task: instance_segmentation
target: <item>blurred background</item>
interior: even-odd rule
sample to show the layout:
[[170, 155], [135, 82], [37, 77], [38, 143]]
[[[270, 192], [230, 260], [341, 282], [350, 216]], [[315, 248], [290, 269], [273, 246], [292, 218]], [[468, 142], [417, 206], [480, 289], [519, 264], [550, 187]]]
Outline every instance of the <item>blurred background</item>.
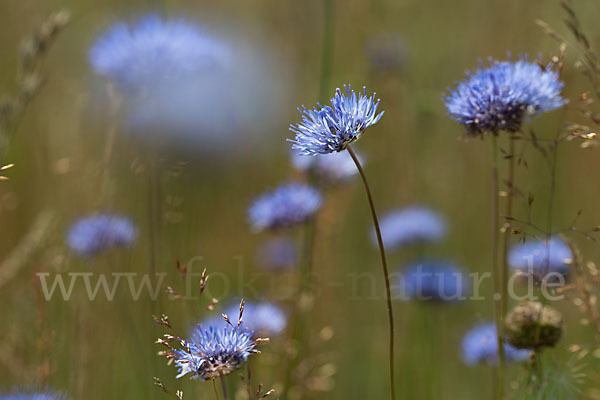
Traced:
[[[290, 311], [297, 299], [280, 295], [294, 278], [261, 274], [249, 285], [243, 285], [261, 270], [255, 252], [270, 234], [250, 232], [246, 210], [257, 195], [293, 179], [304, 179], [290, 164], [289, 124], [301, 120], [295, 107], [324, 102], [344, 83], [376, 93], [386, 114], [354, 147], [365, 158], [365, 167], [379, 212], [421, 203], [438, 210], [448, 220], [448, 237], [439, 244], [388, 254], [393, 271], [421, 254], [451, 259], [470, 272], [490, 271], [490, 142], [465, 136], [460, 126], [446, 116], [442, 95], [481, 59], [540, 54], [545, 62], [559, 53], [559, 44], [534, 23], [541, 18], [571, 41], [560, 2], [544, 0], [516, 1], [317, 0], [293, 1], [242, 0], [212, 1], [0, 1], [0, 92], [10, 96], [19, 91], [19, 44], [56, 11], [68, 8], [72, 20], [52, 41], [37, 69], [44, 82], [12, 128], [11, 139], [2, 149], [0, 164], [16, 164], [4, 173], [10, 180], [0, 182], [0, 216], [2, 223], [0, 246], [0, 389], [49, 386], [78, 399], [144, 399], [165, 397], [151, 380], [158, 376], [170, 390], [182, 388], [186, 398], [213, 399], [212, 384], [175, 378], [175, 369], [155, 354], [160, 348], [153, 342], [163, 330], [152, 321], [151, 314], [165, 313], [182, 336], [193, 323], [213, 314], [205, 309], [213, 296], [226, 305], [239, 300], [275, 300]], [[313, 391], [302, 398], [353, 399], [386, 397], [388, 388], [384, 291], [377, 250], [370, 241], [371, 221], [363, 189], [357, 179], [326, 190], [324, 207], [317, 217], [313, 272], [317, 273], [309, 333], [313, 355], [319, 356]], [[168, 124], [132, 124], [133, 114], [107, 79], [95, 73], [88, 56], [94, 42], [116, 22], [132, 22], [149, 13], [189, 20], [230, 45], [235, 58], [235, 89], [221, 98], [218, 83], [197, 106], [211, 125], [192, 136]], [[445, 305], [396, 302], [397, 384], [400, 398], [471, 399], [492, 397], [494, 370], [489, 367], [468, 367], [461, 362], [460, 344], [464, 333], [476, 323], [493, 320], [491, 300]], [[144, 296], [133, 302], [127, 290], [118, 290], [112, 302], [101, 295], [89, 302], [83, 284], [76, 285], [69, 302], [57, 296], [46, 302], [36, 273], [103, 272], [167, 272], [164, 283], [185, 291], [175, 264], [195, 259], [195, 272], [217, 273], [204, 296], [196, 301], [171, 301], [164, 293], [156, 303]], [[569, 228], [580, 210], [584, 210], [576, 225], [589, 230], [599, 225], [598, 149], [568, 142], [559, 147], [552, 229]], [[65, 233], [77, 218], [101, 211], [129, 216], [140, 230], [138, 240], [130, 247], [91, 258], [79, 258], [66, 246]], [[567, 333], [558, 346], [545, 356], [567, 374], [585, 364], [577, 398], [599, 398], [597, 360], [591, 353], [580, 359], [569, 349], [593, 341], [593, 329], [579, 322], [585, 316], [567, 300], [555, 306], [565, 314]], [[514, 214], [547, 229], [551, 172], [539, 153], [529, 146], [523, 150], [527, 165], [516, 168], [518, 189], [535, 197], [532, 206], [517, 200]], [[591, 88], [576, 66], [577, 48], [568, 47], [562, 77], [570, 104], [529, 124], [539, 137], [551, 139], [568, 123], [582, 121], [577, 97]], [[282, 386], [281, 367], [289, 355], [283, 339], [261, 346], [263, 354], [253, 357], [253, 382], [278, 389]], [[599, 2], [591, 0], [572, 2], [593, 46], [600, 45]], [[507, 376], [512, 398], [519, 398], [527, 368], [512, 365]], [[587, 262], [600, 256], [597, 244], [580, 236], [573, 237]], [[356, 288], [350, 277], [369, 271], [376, 279], [376, 296], [371, 296], [370, 280], [360, 280]], [[484, 294], [492, 291], [489, 280], [481, 289]], [[161, 232], [153, 243], [152, 228]], [[301, 237], [302, 232], [289, 232], [291, 238]]]

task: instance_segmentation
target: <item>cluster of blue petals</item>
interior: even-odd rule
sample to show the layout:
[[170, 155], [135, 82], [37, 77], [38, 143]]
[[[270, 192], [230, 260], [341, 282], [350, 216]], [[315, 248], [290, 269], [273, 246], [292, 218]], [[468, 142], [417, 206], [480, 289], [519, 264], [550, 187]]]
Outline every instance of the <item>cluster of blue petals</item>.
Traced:
[[[496, 327], [494, 323], [488, 323], [479, 325], [471, 329], [464, 337], [462, 343], [462, 356], [463, 360], [467, 365], [486, 364], [494, 366], [498, 364], [499, 360], [499, 354]], [[503, 344], [505, 362], [520, 362], [528, 360], [530, 355], [530, 351], [522, 349], [518, 349], [505, 342]]]
[[511, 267], [526, 273], [531, 273], [537, 277], [542, 278], [549, 273], [559, 273], [566, 276], [574, 256], [570, 248], [564, 240], [557, 236], [552, 237], [548, 240], [538, 240], [515, 245], [510, 251], [508, 257], [508, 261]]
[[179, 372], [177, 379], [191, 373], [193, 378], [199, 378], [203, 380], [215, 379], [222, 375], [227, 375], [247, 361], [248, 356], [254, 352], [256, 344], [253, 338], [253, 332], [243, 327], [227, 325], [223, 326], [208, 326], [200, 324], [195, 328], [190, 340], [183, 343], [183, 349], [174, 351], [175, 359], [175, 364]]
[[398, 291], [401, 299], [431, 300], [441, 302], [445, 301], [449, 302], [461, 300], [466, 300], [470, 286], [466, 275], [462, 269], [451, 261], [429, 260], [419, 260], [411, 263], [400, 271]]
[[[422, 206], [414, 206], [395, 210], [384, 215], [380, 222], [380, 228], [385, 248], [391, 250], [400, 248], [411, 245], [422, 243], [437, 242], [445, 237], [447, 230], [447, 225], [445, 219], [437, 212], [429, 208]], [[373, 243], [376, 243], [376, 237], [374, 229], [371, 234]]]
[[204, 33], [194, 25], [183, 20], [164, 20], [156, 15], [150, 15], [139, 20], [136, 24], [130, 25], [123, 23], [116, 24], [98, 39], [92, 47], [89, 55], [91, 64], [98, 73], [116, 81], [121, 87], [139, 89], [174, 79], [178, 80], [205, 70], [221, 67], [229, 62], [229, 50], [219, 41]]
[[335, 95], [331, 100], [331, 106], [322, 106], [318, 104], [314, 109], [308, 109], [304, 106], [298, 109], [302, 115], [302, 122], [295, 125], [291, 125], [290, 130], [295, 133], [295, 138], [288, 140], [293, 143], [292, 148], [305, 155], [327, 154], [344, 150], [350, 144], [359, 139], [366, 129], [379, 121], [384, 112], [376, 113], [380, 101], [375, 99], [375, 94], [367, 96], [365, 87], [362, 93], [356, 94], [349, 85], [344, 85], [344, 93], [338, 88]]
[[307, 221], [321, 206], [322, 202], [322, 197], [319, 191], [307, 185], [298, 183], [291, 183], [279, 187], [273, 191], [263, 195], [256, 200], [251, 206], [248, 211], [249, 222], [253, 229], [258, 232], [266, 229], [273, 230], [285, 228], [289, 228]]
[[67, 244], [72, 250], [82, 256], [87, 257], [92, 256], [115, 247], [129, 246], [133, 243], [137, 236], [137, 229], [129, 219], [120, 216], [105, 214], [99, 214], [79, 219], [71, 226], [67, 234]]
[[515, 62], [490, 60], [490, 67], [482, 65], [474, 72], [467, 74], [465, 81], [458, 83], [455, 89], [450, 91], [444, 98], [449, 116], [464, 126], [469, 134], [480, 134], [489, 132], [496, 133], [500, 131], [518, 131], [525, 117], [530, 117], [559, 108], [568, 102], [560, 96], [564, 84], [559, 79], [559, 72], [549, 66], [545, 68], [534, 62], [530, 62], [526, 57]]

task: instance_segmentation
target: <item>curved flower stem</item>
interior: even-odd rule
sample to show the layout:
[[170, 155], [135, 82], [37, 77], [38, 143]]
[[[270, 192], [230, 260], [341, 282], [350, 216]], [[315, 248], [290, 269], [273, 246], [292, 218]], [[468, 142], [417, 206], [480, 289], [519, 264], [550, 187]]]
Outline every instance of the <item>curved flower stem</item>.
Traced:
[[496, 133], [492, 137], [492, 269], [494, 277], [494, 311], [496, 323], [496, 327], [499, 359], [498, 368], [497, 396], [498, 400], [503, 400], [504, 378], [504, 349], [502, 337], [502, 332], [503, 328], [502, 323], [503, 318], [501, 314], [502, 288], [501, 289], [502, 281], [498, 263], [499, 243], [499, 200], [498, 196], [499, 192], [498, 153], [498, 138]]
[[367, 195], [375, 229], [380, 252], [383, 272], [385, 280], [387, 308], [388, 312], [389, 330], [389, 362], [390, 384], [390, 389], [391, 399], [395, 400], [394, 373], [394, 327], [393, 312], [391, 298], [390, 283], [386, 259], [382, 237], [376, 212], [373, 199], [366, 176], [360, 162], [349, 144], [346, 148], [353, 160], [359, 172], [364, 185], [365, 189]]

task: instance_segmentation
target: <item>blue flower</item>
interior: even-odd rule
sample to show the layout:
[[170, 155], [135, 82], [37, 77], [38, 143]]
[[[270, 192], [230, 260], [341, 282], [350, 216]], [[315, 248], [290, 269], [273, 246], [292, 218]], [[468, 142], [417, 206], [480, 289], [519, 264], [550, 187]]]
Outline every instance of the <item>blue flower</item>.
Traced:
[[267, 229], [273, 230], [277, 229], [293, 227], [306, 221], [319, 209], [322, 203], [322, 198], [320, 193], [315, 189], [307, 185], [296, 183], [291, 183], [279, 187], [273, 191], [262, 196], [257, 199], [248, 210], [249, 221], [253, 229], [258, 232]]
[[506, 61], [502, 62], [491, 60], [489, 68], [482, 65], [474, 72], [467, 73], [466, 80], [458, 84], [444, 99], [449, 116], [464, 126], [469, 134], [482, 134], [488, 132], [496, 133], [500, 131], [518, 131], [525, 117], [530, 117], [559, 108], [568, 102], [559, 95], [564, 85], [559, 79], [559, 73], [550, 66], [544, 69], [536, 63], [529, 62], [527, 57], [515, 62]]
[[398, 289], [400, 298], [405, 299], [444, 301], [465, 300], [469, 290], [469, 282], [462, 269], [451, 262], [434, 260], [418, 260], [411, 263], [400, 272]]
[[[465, 335], [462, 342], [462, 357], [464, 362], [468, 365], [473, 365], [485, 363], [494, 366], [498, 364], [498, 347], [496, 327], [494, 323], [489, 323], [476, 326]], [[505, 342], [503, 345], [505, 357], [505, 361], [510, 362], [519, 362], [526, 361], [529, 357], [531, 351], [518, 349]]]
[[137, 230], [130, 220], [126, 218], [118, 216], [105, 214], [99, 214], [80, 219], [73, 224], [70, 228], [67, 235], [67, 243], [71, 250], [83, 256], [92, 256], [109, 249], [117, 247], [129, 246], [133, 243], [137, 236]]
[[[253, 336], [263, 336], [272, 337], [280, 335], [285, 330], [287, 323], [287, 314], [282, 308], [270, 302], [263, 301], [255, 303], [245, 302], [242, 320], [242, 326], [253, 332]], [[229, 321], [235, 326], [238, 324], [239, 316], [239, 304], [233, 304], [224, 311], [224, 314], [228, 316]], [[202, 325], [208, 325], [218, 327], [222, 327], [229, 325], [221, 315], [208, 320]]]
[[344, 86], [345, 94], [338, 88], [335, 95], [331, 100], [331, 106], [323, 106], [319, 104], [314, 109], [310, 110], [304, 107], [298, 109], [302, 115], [302, 122], [290, 126], [290, 130], [296, 134], [295, 140], [287, 139], [294, 144], [292, 148], [305, 155], [327, 154], [344, 150], [350, 144], [360, 138], [366, 128], [377, 123], [383, 114], [376, 112], [380, 101], [375, 99], [375, 94], [367, 97], [366, 88], [358, 95], [348, 86]]
[[123, 87], [140, 89], [148, 85], [152, 86], [193, 75], [208, 69], [217, 68], [227, 64], [230, 56], [228, 50], [217, 40], [202, 32], [193, 25], [182, 20], [164, 20], [156, 15], [149, 15], [132, 26], [122, 23], [116, 24], [95, 42], [89, 54], [91, 64], [98, 73], [111, 78]]
[[396, 69], [401, 67], [406, 63], [407, 55], [407, 46], [404, 38], [395, 33], [389, 32], [375, 35], [367, 40], [366, 55], [370, 65], [373, 69], [385, 71]]
[[36, 392], [32, 393], [24, 392], [14, 392], [10, 394], [0, 394], [0, 400], [65, 400], [67, 396], [49, 391], [44, 391], [42, 392]]
[[567, 275], [569, 267], [573, 259], [573, 254], [569, 246], [559, 237], [551, 237], [549, 241], [544, 240], [540, 240], [519, 244], [513, 247], [509, 252], [508, 261], [512, 268], [522, 271], [526, 273], [531, 273], [535, 276], [541, 279], [549, 273], [559, 273], [563, 275]]
[[[292, 164], [297, 171], [305, 172], [313, 170], [322, 181], [328, 184], [340, 183], [349, 180], [357, 174], [358, 170], [351, 156], [346, 152], [327, 154], [320, 154], [313, 156], [302, 155], [293, 150], [291, 157], [292, 157]], [[363, 158], [357, 155], [363, 166]]]
[[281, 271], [291, 269], [296, 267], [298, 254], [295, 242], [286, 238], [278, 237], [276, 238], [272, 238], [265, 242], [258, 248], [257, 255], [258, 266], [270, 271]]
[[[200, 24], [186, 19], [163, 18], [156, 15], [150, 15], [131, 23], [117, 23], [99, 37], [89, 51], [89, 60], [96, 73], [114, 82], [125, 111], [127, 133], [139, 140], [190, 152], [196, 155], [200, 153], [203, 160], [216, 159], [258, 158], [271, 140], [272, 128], [282, 124], [285, 94], [290, 89], [283, 81], [287, 64], [274, 54], [268, 43], [254, 39], [237, 28], [227, 26], [227, 20], [220, 21], [222, 34], [213, 34]], [[255, 151], [245, 151], [252, 145]]]
[[250, 354], [257, 353], [256, 346], [257, 342], [252, 337], [253, 332], [245, 328], [227, 324], [226, 326], [208, 326], [198, 325], [189, 341], [182, 341], [183, 350], [174, 350], [174, 360], [179, 373], [177, 379], [191, 373], [193, 378], [199, 378], [203, 380], [212, 380], [229, 374], [246, 362]]
[[[447, 229], [446, 223], [443, 217], [436, 212], [426, 207], [420, 206], [413, 206], [393, 211], [385, 215], [380, 222], [380, 227], [385, 248], [391, 250], [419, 243], [440, 241], [445, 236]], [[376, 243], [376, 237], [374, 229], [371, 234], [373, 243]]]

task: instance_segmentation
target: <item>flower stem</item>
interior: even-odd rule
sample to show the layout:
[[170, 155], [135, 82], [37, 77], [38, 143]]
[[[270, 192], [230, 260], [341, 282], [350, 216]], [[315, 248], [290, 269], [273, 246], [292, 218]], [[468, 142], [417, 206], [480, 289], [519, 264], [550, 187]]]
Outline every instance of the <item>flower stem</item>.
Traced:
[[[508, 294], [507, 290], [508, 286], [509, 271], [508, 264], [508, 252], [510, 233], [510, 229], [506, 229], [504, 233], [502, 255], [502, 285], [501, 314], [502, 322], [504, 322], [504, 318], [507, 312], [508, 298]], [[510, 135], [509, 142], [508, 164], [507, 181], [506, 179], [507, 187], [507, 194], [505, 206], [505, 217], [512, 217], [512, 210], [514, 190], [514, 176], [515, 172], [514, 153], [514, 140], [512, 135]]]
[[334, 33], [333, 25], [334, 17], [332, 0], [323, 0], [323, 7], [324, 16], [322, 52], [320, 81], [319, 90], [319, 98], [323, 101], [328, 98], [329, 82], [331, 74], [333, 37]]
[[219, 399], [218, 391], [216, 385], [214, 377], [212, 380], [214, 392], [215, 394], [216, 400], [220, 400]]
[[359, 160], [350, 146], [348, 145], [346, 148], [353, 160], [359, 172], [365, 188], [369, 203], [377, 238], [380, 253], [383, 272], [385, 280], [389, 328], [389, 363], [390, 385], [390, 391], [391, 399], [395, 400], [394, 373], [394, 324], [391, 297], [390, 283], [383, 241], [376, 212], [374, 203], [367, 179]]
[[220, 373], [220, 378], [222, 389], [224, 400], [228, 400], [229, 399], [227, 389], [226, 383], [223, 375], [221, 374]]
[[502, 288], [501, 289], [502, 281], [498, 263], [499, 243], [499, 200], [498, 196], [499, 192], [498, 153], [498, 138], [495, 133], [492, 137], [492, 269], [494, 277], [494, 310], [496, 323], [496, 327], [499, 359], [498, 367], [497, 400], [503, 400], [504, 378], [504, 349], [502, 337], [502, 332], [503, 328], [502, 323]]

